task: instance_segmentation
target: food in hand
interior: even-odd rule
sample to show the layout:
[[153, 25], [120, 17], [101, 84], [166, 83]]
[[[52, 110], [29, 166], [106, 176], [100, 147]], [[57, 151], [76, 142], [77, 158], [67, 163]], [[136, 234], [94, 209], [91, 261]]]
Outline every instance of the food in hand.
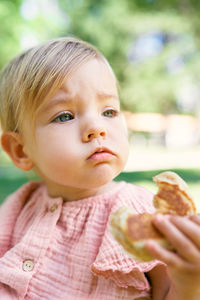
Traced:
[[152, 222], [153, 219], [157, 213], [176, 215], [184, 216], [196, 214], [196, 208], [193, 199], [189, 194], [187, 184], [180, 176], [173, 172], [168, 171], [159, 174], [153, 178], [158, 187], [158, 191], [154, 196], [153, 202], [155, 207], [155, 213], [153, 214], [145, 213], [137, 214], [131, 209], [126, 207], [122, 207], [111, 215], [111, 231], [116, 239], [133, 258], [142, 261], [148, 261], [153, 259], [146, 249], [145, 244], [148, 239], [156, 240], [161, 246], [171, 250], [173, 249], [171, 245], [159, 231], [155, 227]]

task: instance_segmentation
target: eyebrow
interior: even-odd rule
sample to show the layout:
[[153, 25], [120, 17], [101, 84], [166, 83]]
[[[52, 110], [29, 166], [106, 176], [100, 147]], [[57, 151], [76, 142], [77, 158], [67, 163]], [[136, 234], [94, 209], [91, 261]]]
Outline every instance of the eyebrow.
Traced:
[[97, 92], [97, 97], [100, 99], [105, 99], [105, 100], [109, 99], [113, 99], [119, 101], [119, 100], [118, 96], [112, 94], [102, 93], [104, 92], [99, 92], [98, 94]]
[[[48, 102], [43, 106], [42, 111], [47, 110], [47, 111], [51, 109], [51, 107], [58, 105], [64, 105], [68, 104], [69, 105], [74, 102], [74, 97], [71, 95], [65, 95], [67, 94], [63, 95], [51, 100], [52, 101]], [[97, 98], [101, 100], [106, 100], [113, 99], [119, 102], [119, 100], [118, 96], [115, 95], [102, 92], [98, 92], [100, 93], [97, 93]]]
[[48, 110], [57, 105], [63, 105], [70, 104], [74, 101], [73, 100], [71, 97], [64, 95], [65, 96], [60, 96], [54, 99], [53, 99], [49, 102], [48, 102], [44, 105], [42, 110]]

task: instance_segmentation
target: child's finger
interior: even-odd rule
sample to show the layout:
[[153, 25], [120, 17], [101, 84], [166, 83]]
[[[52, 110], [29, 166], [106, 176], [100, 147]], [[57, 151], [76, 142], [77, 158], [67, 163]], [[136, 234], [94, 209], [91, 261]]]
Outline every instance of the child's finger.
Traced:
[[177, 217], [170, 217], [170, 221], [182, 232], [191, 240], [193, 241], [193, 242], [199, 249], [200, 251], [200, 222], [199, 225], [195, 222], [194, 222], [188, 218], [186, 218], [175, 216]]
[[200, 215], [199, 214], [197, 215], [193, 215], [188, 218], [197, 224], [200, 225]]
[[170, 221], [169, 217], [161, 215], [159, 215], [154, 219], [154, 223], [160, 232], [167, 238], [174, 248], [179, 254], [182, 257], [189, 262], [191, 262], [195, 263], [200, 260], [200, 253], [199, 249], [195, 246], [193, 242], [171, 222]]
[[150, 253], [153, 256], [157, 259], [162, 261], [168, 265], [168, 266], [173, 267], [180, 268], [184, 263], [184, 262], [180, 256], [179, 256], [174, 252], [167, 250], [154, 241], [152, 240], [148, 240], [145, 246], [146, 248]]

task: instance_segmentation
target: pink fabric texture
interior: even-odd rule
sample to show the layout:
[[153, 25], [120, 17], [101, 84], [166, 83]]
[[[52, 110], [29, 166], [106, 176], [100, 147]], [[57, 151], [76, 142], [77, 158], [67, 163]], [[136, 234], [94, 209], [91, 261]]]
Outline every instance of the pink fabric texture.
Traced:
[[[110, 232], [109, 220], [110, 214], [123, 205], [131, 207], [136, 213], [147, 212], [154, 212], [151, 193], [140, 187], [122, 182], [118, 183], [113, 190], [102, 195], [88, 198], [73, 202], [65, 202], [60, 198], [49, 198], [45, 185], [38, 182], [31, 182], [22, 187], [5, 201], [0, 210], [0, 299], [59, 300], [84, 300], [93, 299], [98, 300], [102, 299], [107, 300], [123, 299], [123, 300], [144, 298], [150, 300], [150, 286], [145, 274], [161, 262], [155, 260], [147, 263], [139, 263], [130, 258], [113, 238]], [[25, 261], [31, 261], [30, 269], [24, 269]]]

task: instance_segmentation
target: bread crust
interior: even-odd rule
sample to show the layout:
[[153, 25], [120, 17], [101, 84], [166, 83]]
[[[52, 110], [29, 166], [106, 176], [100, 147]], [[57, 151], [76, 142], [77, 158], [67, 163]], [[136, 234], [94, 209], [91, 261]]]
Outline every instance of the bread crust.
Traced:
[[179, 175], [174, 172], [168, 171], [169, 172], [164, 172], [157, 175], [153, 177], [154, 182], [158, 185], [158, 191], [154, 198], [154, 205], [158, 213], [169, 214], [173, 214], [183, 216], [191, 215], [196, 213], [196, 207], [194, 202], [188, 191], [188, 187], [186, 183]]

